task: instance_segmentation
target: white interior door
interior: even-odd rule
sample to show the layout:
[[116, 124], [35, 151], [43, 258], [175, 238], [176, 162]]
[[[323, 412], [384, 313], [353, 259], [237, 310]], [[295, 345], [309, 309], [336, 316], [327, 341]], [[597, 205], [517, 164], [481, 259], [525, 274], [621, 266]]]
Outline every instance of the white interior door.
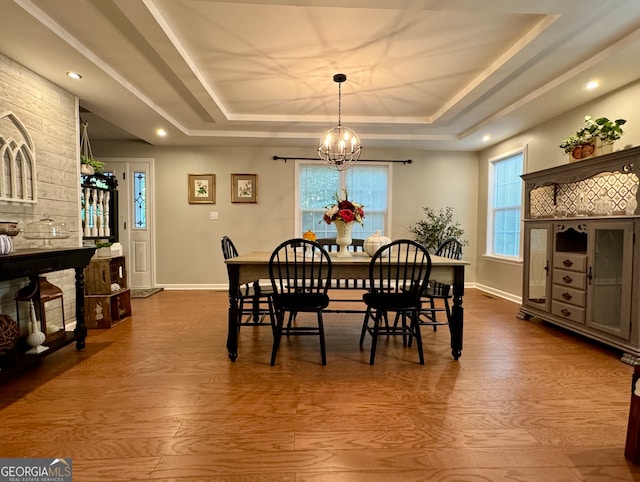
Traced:
[[105, 170], [114, 173], [118, 181], [118, 221], [119, 241], [123, 247], [123, 253], [127, 260], [127, 268], [130, 288], [149, 288], [155, 286], [154, 228], [153, 203], [153, 159], [117, 159], [101, 159], [105, 164]]

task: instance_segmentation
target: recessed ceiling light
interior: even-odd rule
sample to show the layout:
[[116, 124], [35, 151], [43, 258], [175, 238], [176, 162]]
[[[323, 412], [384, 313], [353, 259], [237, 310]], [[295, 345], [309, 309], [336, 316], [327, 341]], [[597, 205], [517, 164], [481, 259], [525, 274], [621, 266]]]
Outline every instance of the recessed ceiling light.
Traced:
[[482, 137], [482, 141], [485, 142], [489, 141], [492, 138], [488, 135], [485, 135]]
[[167, 131], [162, 128], [160, 128], [156, 130], [156, 132], [157, 136], [161, 137], [165, 137], [167, 135]]
[[586, 89], [588, 90], [592, 90], [598, 88], [600, 85], [601, 84], [597, 81], [589, 81], [585, 86]]
[[70, 71], [66, 73], [67, 76], [73, 79], [81, 79], [82, 77], [82, 75], [78, 73]]

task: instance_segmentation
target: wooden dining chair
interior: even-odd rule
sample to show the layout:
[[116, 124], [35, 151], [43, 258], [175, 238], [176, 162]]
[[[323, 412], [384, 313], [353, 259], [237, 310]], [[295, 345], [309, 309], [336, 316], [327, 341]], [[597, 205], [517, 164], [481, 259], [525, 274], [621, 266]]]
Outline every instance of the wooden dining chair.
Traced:
[[[275, 326], [275, 315], [272, 300], [273, 291], [270, 282], [255, 280], [253, 282], [247, 283], [240, 286], [238, 297], [238, 311], [239, 315], [237, 324], [239, 330], [242, 325], [257, 326], [265, 325], [264, 320], [268, 315], [269, 323], [273, 330]], [[221, 237], [221, 244], [223, 255], [225, 260], [237, 257], [239, 253], [231, 239], [227, 236]]]
[[[451, 309], [449, 301], [452, 297], [452, 291], [450, 285], [431, 280], [425, 289], [423, 296], [428, 302], [429, 306], [422, 309], [420, 315], [420, 320], [423, 325], [432, 325], [435, 332], [438, 325], [447, 325], [451, 319]], [[436, 250], [435, 255], [458, 260], [462, 258], [462, 243], [454, 238], [448, 238], [441, 243]], [[437, 313], [443, 311], [446, 313], [446, 321], [437, 320]], [[443, 308], [436, 307], [436, 300], [442, 300]]]
[[[362, 296], [367, 307], [360, 338], [360, 345], [362, 349], [366, 333], [371, 335], [370, 365], [374, 364], [378, 339], [379, 335], [399, 335], [403, 337], [403, 344], [411, 346], [411, 339], [415, 336], [420, 364], [425, 364], [420, 329], [419, 314], [421, 307], [421, 296], [428, 281], [431, 270], [431, 259], [426, 247], [412, 240], [396, 240], [378, 249], [370, 261], [369, 270], [369, 291]], [[388, 312], [394, 312], [399, 322], [392, 325], [388, 323]]]
[[[287, 335], [314, 335], [319, 336], [320, 342], [322, 365], [326, 365], [326, 352], [322, 312], [329, 305], [329, 297], [327, 293], [331, 281], [332, 264], [328, 253], [316, 242], [299, 238], [287, 240], [274, 249], [269, 261], [269, 272], [273, 293], [273, 297], [276, 319], [271, 359], [271, 366], [275, 365], [276, 358], [283, 332]], [[316, 313], [317, 325], [313, 326], [301, 324], [299, 315], [284, 329], [285, 314], [294, 315], [298, 315], [305, 312]]]

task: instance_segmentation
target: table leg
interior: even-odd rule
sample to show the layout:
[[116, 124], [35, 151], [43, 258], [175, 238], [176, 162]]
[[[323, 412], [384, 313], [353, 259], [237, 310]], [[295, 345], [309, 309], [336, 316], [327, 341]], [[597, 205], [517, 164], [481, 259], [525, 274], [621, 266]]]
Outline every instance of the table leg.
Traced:
[[87, 329], [85, 325], [84, 293], [84, 267], [75, 267], [76, 307], [76, 325], [74, 331], [74, 335], [77, 337], [76, 342], [76, 350], [83, 350], [86, 345]]
[[463, 343], [463, 330], [464, 318], [463, 313], [464, 311], [462, 306], [464, 291], [464, 266], [454, 266], [454, 273], [453, 296], [452, 317], [449, 326], [451, 338], [452, 357], [456, 360], [460, 359]]
[[239, 277], [239, 265], [227, 265], [229, 284], [229, 298], [228, 321], [228, 326], [227, 347], [230, 361], [234, 362], [237, 358], [238, 354], [238, 316], [239, 312], [238, 303]]

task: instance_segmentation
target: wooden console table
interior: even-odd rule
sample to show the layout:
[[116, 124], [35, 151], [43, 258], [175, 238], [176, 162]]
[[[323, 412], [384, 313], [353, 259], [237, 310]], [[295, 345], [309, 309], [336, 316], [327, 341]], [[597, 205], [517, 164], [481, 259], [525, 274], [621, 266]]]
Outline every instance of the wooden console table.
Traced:
[[0, 256], [0, 281], [5, 281], [22, 278], [29, 278], [52, 272], [70, 269], [75, 269], [76, 325], [74, 331], [65, 332], [65, 336], [61, 337], [48, 345], [50, 350], [34, 355], [28, 355], [21, 353], [14, 353], [6, 356], [0, 368], [0, 380], [7, 378], [33, 364], [43, 357], [75, 341], [77, 350], [84, 350], [87, 333], [84, 316], [84, 269], [89, 263], [97, 248], [91, 247], [73, 247], [69, 248], [47, 249], [19, 249], [7, 255]]

